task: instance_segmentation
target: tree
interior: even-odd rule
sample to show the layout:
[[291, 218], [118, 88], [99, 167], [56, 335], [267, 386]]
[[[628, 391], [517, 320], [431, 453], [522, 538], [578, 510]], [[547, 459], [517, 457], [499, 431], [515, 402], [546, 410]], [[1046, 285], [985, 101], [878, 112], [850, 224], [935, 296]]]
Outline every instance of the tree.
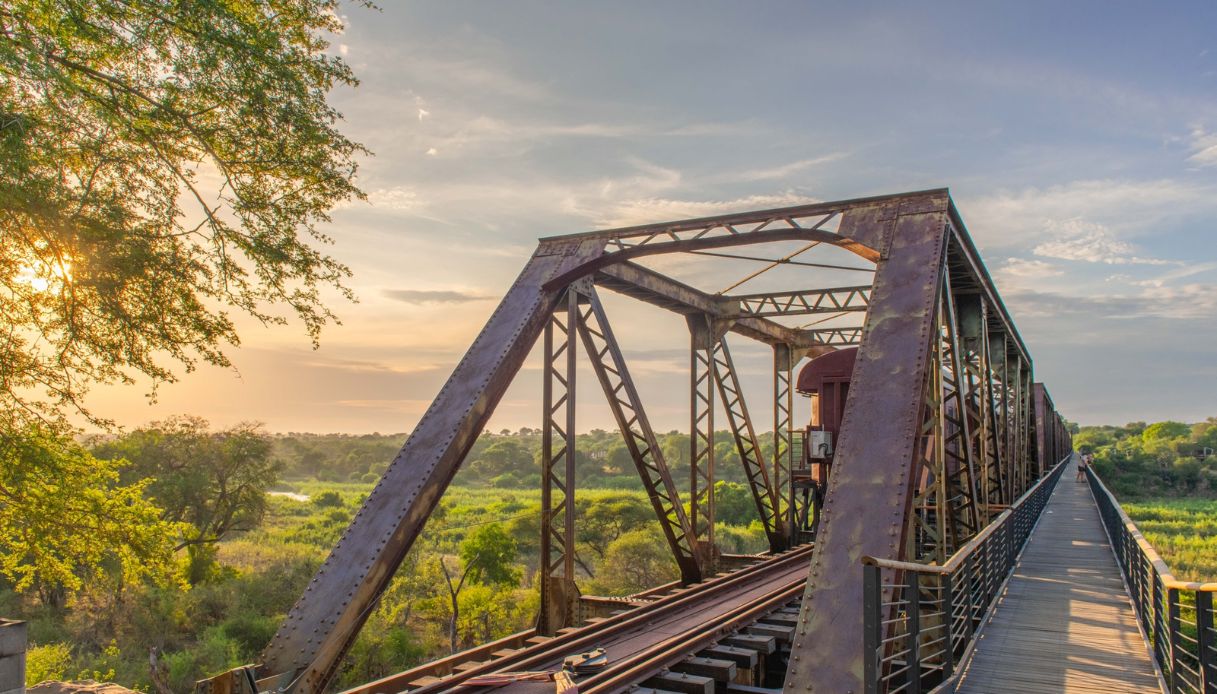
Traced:
[[1141, 435], [1142, 440], [1147, 443], [1157, 440], [1170, 439], [1188, 436], [1191, 431], [1191, 427], [1183, 423], [1172, 421], [1165, 421], [1152, 424], [1145, 428]]
[[322, 291], [332, 287], [350, 297], [343, 283], [350, 270], [318, 248], [330, 240], [318, 229], [336, 203], [364, 196], [355, 184], [356, 158], [366, 150], [337, 131], [340, 114], [325, 101], [332, 87], [358, 83], [343, 59], [327, 53], [326, 35], [342, 31], [338, 0], [166, 4], [147, 0], [98, 0], [88, 3], [11, 0], [0, 6], [0, 233], [0, 319], [6, 334], [0, 345], [0, 424], [14, 432], [31, 419], [58, 420], [74, 410], [98, 422], [81, 400], [89, 384], [147, 378], [154, 386], [175, 380], [174, 365], [192, 370], [199, 361], [227, 367], [226, 347], [239, 344], [231, 309], [266, 323], [284, 323], [294, 314], [315, 343], [323, 326], [335, 317], [322, 301]]
[[267, 507], [265, 491], [278, 479], [280, 463], [271, 459], [271, 439], [255, 424], [241, 424], [220, 432], [211, 432], [207, 421], [196, 417], [176, 417], [141, 428], [122, 438], [97, 448], [98, 455], [108, 458], [122, 457], [132, 462], [125, 474], [134, 478], [149, 478], [145, 493], [163, 509], [164, 520], [183, 524], [188, 529], [177, 546], [187, 550], [190, 560], [189, 578], [193, 584], [203, 580], [213, 563], [215, 544], [232, 532], [254, 529], [262, 519]]
[[600, 571], [599, 586], [609, 595], [631, 594], [678, 578], [678, 570], [669, 548], [657, 527], [631, 531], [623, 535], [610, 545]]
[[[603, 561], [611, 544], [626, 533], [645, 527], [655, 519], [654, 512], [643, 496], [622, 492], [595, 497], [588, 503], [578, 505], [576, 529], [578, 542], [588, 548], [598, 561]], [[589, 576], [595, 576], [590, 567], [576, 553], [576, 560]]]
[[444, 557], [438, 557], [438, 565], [445, 580], [449, 598], [449, 614], [448, 627], [450, 652], [455, 653], [458, 648], [458, 627], [461, 622], [461, 593], [469, 580], [481, 585], [518, 586], [521, 572], [514, 565], [516, 550], [515, 539], [497, 523], [482, 526], [468, 536], [459, 546], [460, 570], [450, 569]]
[[110, 565], [128, 582], [147, 577], [162, 583], [172, 582], [175, 570], [172, 559], [173, 538], [180, 534], [180, 525], [161, 519], [159, 509], [143, 496], [148, 480], [120, 483], [119, 477], [127, 461], [96, 459], [75, 442], [33, 425], [16, 436], [0, 430], [0, 571], [18, 591], [36, 589], [44, 605], [62, 606], [65, 590], [77, 590], [93, 575]]

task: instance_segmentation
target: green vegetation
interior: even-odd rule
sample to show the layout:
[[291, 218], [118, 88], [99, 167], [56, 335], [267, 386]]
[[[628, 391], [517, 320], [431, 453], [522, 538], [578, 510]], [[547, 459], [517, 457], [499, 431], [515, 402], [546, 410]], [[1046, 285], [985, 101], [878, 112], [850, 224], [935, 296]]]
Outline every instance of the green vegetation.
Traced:
[[1120, 504], [1179, 580], [1217, 582], [1217, 501], [1193, 499], [1183, 500], [1174, 499], [1148, 502], [1133, 502]]
[[[144, 575], [123, 568], [107, 543], [96, 543], [98, 558], [75, 555], [66, 575], [79, 578], [48, 592], [18, 582], [19, 576], [0, 577], [0, 613], [31, 621], [31, 682], [52, 677], [109, 679], [147, 691], [187, 691], [197, 678], [254, 660], [340, 536], [404, 436], [269, 436], [249, 425], [213, 432], [199, 419], [179, 418], [150, 425], [123, 436], [101, 437], [71, 450], [122, 489], [163, 543], [143, 559]], [[344, 663], [338, 686], [372, 679], [531, 626], [536, 614], [540, 510], [537, 431], [484, 434], [394, 579]], [[577, 543], [578, 582], [586, 594], [624, 595], [676, 578], [676, 567], [654, 521], [654, 513], [616, 432], [594, 432], [578, 437], [579, 472], [597, 486], [580, 486], [576, 508], [580, 521]], [[723, 452], [717, 489], [722, 513], [716, 535], [723, 552], [762, 552], [767, 545], [733, 450]], [[689, 477], [682, 450], [688, 438], [672, 432], [662, 437], [682, 487]], [[154, 650], [160, 666], [154, 676], [148, 662]], [[730, 445], [730, 436], [720, 432], [718, 442]], [[6, 558], [12, 546], [0, 540]]]
[[1217, 581], [1217, 454], [1217, 418], [1210, 418], [1203, 422], [1191, 425], [1170, 421], [1148, 424], [1140, 422], [1122, 426], [1082, 427], [1073, 438], [1077, 450], [1094, 452], [1097, 472], [1144, 535], [1179, 579]]
[[1177, 422], [1161, 422], [1149, 425], [1139, 421], [1122, 427], [1108, 426], [1082, 427], [1074, 437], [1075, 449], [1094, 452], [1096, 470], [1113, 493], [1123, 501], [1164, 498], [1194, 498], [1217, 499], [1217, 418], [1209, 418], [1205, 422], [1189, 425]]

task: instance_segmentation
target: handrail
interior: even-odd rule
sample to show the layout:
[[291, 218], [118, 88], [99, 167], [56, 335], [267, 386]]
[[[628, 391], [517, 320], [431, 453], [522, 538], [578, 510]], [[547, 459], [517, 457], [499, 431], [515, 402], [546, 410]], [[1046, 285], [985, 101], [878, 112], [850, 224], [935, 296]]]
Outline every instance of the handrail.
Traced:
[[1208, 694], [1217, 690], [1217, 634], [1213, 595], [1217, 590], [1217, 583], [1179, 581], [1153, 547], [1145, 538], [1091, 466], [1087, 468], [1087, 478], [1111, 546], [1124, 579], [1131, 601], [1153, 657], [1171, 694]]
[[1055, 484], [1054, 475], [1059, 476], [1059, 469], [1071, 456], [1063, 459], [1005, 510], [994, 519], [974, 537], [964, 544], [941, 565], [899, 561], [872, 557], [865, 554], [861, 559], [863, 564], [898, 570], [912, 570], [924, 573], [945, 574], [957, 570], [971, 553], [993, 533], [998, 529], [1005, 520], [1043, 485], [1047, 483]]
[[997, 598], [1072, 453], [1053, 466], [1042, 478], [941, 565], [925, 564], [863, 556], [864, 678], [866, 694], [896, 692], [919, 694], [926, 689], [944, 690], [957, 676], [956, 664], [964, 662], [974, 647], [976, 632], [996, 603]]
[[1096, 486], [1098, 493], [1105, 495], [1109, 503], [1113, 506], [1124, 526], [1135, 540], [1148, 559], [1154, 566], [1162, 580], [1165, 588], [1172, 589], [1217, 592], [1217, 582], [1194, 582], [1182, 581], [1175, 578], [1170, 568], [1140, 531], [1113, 495], [1094, 472], [1088, 468], [1088, 477], [1093, 478], [1092, 492]]

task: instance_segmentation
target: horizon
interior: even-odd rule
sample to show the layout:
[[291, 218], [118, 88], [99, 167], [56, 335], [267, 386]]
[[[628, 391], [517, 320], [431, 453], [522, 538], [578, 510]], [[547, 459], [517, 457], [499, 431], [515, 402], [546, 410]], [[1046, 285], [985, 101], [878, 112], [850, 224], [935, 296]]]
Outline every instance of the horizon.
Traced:
[[[1088, 424], [1170, 420], [1197, 422], [1212, 416], [1217, 370], [1210, 353], [1217, 336], [1217, 252], [1211, 221], [1217, 213], [1217, 62], [1208, 32], [1217, 9], [1191, 2], [1192, 13], [1137, 14], [1092, 1], [1041, 13], [1036, 5], [979, 9], [962, 2], [931, 18], [908, 8], [812, 8], [791, 2], [749, 8], [714, 2], [689, 9], [628, 3], [610, 8], [524, 3], [508, 8], [457, 3], [441, 7], [391, 6], [379, 12], [351, 7], [330, 52], [349, 61], [363, 85], [331, 94], [347, 135], [371, 147], [358, 178], [370, 201], [340, 206], [324, 231], [337, 241], [328, 251], [352, 268], [359, 305], [330, 297], [344, 325], [327, 327], [315, 352], [299, 325], [272, 329], [243, 318], [232, 371], [205, 367], [161, 388], [150, 406], [144, 385], [97, 387], [88, 402], [128, 429], [175, 413], [200, 415], [221, 428], [243, 420], [264, 422], [269, 430], [357, 433], [412, 429], [542, 235], [947, 186], [1059, 410], [1070, 420]], [[685, 427], [687, 345], [636, 329], [650, 314], [608, 297], [624, 349], [641, 378], [656, 430]], [[486, 427], [491, 430], [540, 425], [540, 393], [534, 355]], [[733, 343], [741, 369], [768, 369], [765, 353]], [[606, 409], [585, 423], [588, 430], [612, 423]], [[754, 393], [754, 415], [765, 422], [764, 393]], [[1069, 29], [1071, 17], [1095, 27], [1083, 36]]]

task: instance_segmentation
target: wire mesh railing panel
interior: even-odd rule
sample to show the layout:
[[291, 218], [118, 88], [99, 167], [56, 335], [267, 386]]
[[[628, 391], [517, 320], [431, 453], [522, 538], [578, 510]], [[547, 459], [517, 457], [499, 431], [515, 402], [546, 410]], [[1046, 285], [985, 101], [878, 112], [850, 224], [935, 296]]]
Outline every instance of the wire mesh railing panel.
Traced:
[[992, 607], [1001, 589], [1060, 475], [1066, 461], [1062, 461], [1040, 481], [942, 565], [927, 565], [865, 558], [863, 570], [864, 587], [865, 681], [867, 694], [915, 693], [928, 691], [952, 676], [957, 666], [973, 642], [976, 630]]
[[1126, 582], [1138, 620], [1150, 641], [1152, 654], [1165, 679], [1170, 694], [1217, 694], [1217, 633], [1214, 629], [1213, 594], [1217, 589], [1217, 583], [1184, 582], [1175, 579], [1169, 568], [1140, 532], [1092, 469], [1087, 468], [1088, 482], [1099, 507], [1100, 515]]

